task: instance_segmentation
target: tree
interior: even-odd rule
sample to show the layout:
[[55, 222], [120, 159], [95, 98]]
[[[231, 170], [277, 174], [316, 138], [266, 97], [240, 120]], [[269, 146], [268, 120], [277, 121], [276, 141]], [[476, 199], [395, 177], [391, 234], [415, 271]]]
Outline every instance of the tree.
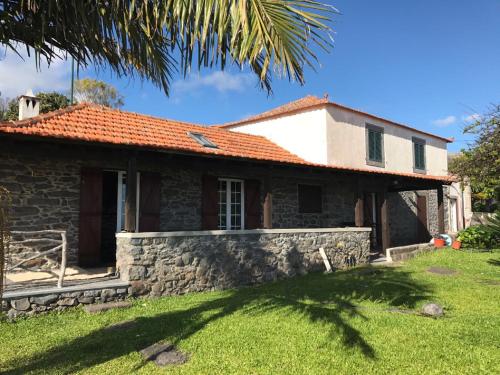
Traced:
[[478, 209], [494, 209], [493, 203], [500, 200], [500, 105], [495, 105], [484, 115], [478, 117], [474, 123], [465, 127], [464, 133], [475, 135], [475, 140], [455, 158], [450, 162], [450, 171], [457, 176], [463, 181], [468, 180], [471, 186]]
[[185, 76], [194, 64], [197, 68], [218, 66], [222, 69], [229, 63], [233, 62], [241, 67], [248, 66], [258, 77], [262, 86], [271, 91], [271, 71], [281, 73], [289, 79], [304, 83], [304, 69], [306, 65], [313, 67], [317, 59], [312, 46], [328, 51], [331, 46], [331, 30], [328, 23], [332, 14], [337, 11], [331, 6], [314, 0], [157, 0], [109, 0], [105, 1], [83, 0], [0, 0], [0, 43], [15, 51], [20, 46], [33, 50], [36, 61], [40, 63], [42, 56], [50, 63], [53, 59], [73, 57], [79, 66], [93, 65], [98, 68], [109, 66], [118, 76], [138, 74], [142, 78], [148, 79], [168, 93], [173, 74], [179, 70]]
[[75, 81], [75, 97], [78, 102], [89, 102], [106, 106], [116, 108], [121, 108], [124, 104], [123, 97], [116, 89], [116, 88], [102, 81], [87, 78]]
[[[64, 95], [56, 92], [40, 92], [35, 95], [40, 99], [40, 113], [45, 113], [64, 108], [68, 106], [70, 102], [68, 98]], [[3, 115], [3, 121], [13, 121], [18, 120], [19, 112], [19, 98], [8, 101], [8, 105]]]

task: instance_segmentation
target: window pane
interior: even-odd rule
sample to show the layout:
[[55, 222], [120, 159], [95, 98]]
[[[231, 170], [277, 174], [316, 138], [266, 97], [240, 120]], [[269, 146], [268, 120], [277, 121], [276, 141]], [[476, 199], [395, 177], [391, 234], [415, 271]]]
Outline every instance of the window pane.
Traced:
[[218, 211], [219, 221], [218, 228], [223, 230], [228, 228], [227, 227], [227, 182], [223, 180], [219, 180], [218, 188], [219, 202], [219, 213]]
[[368, 154], [369, 160], [373, 161], [382, 162], [382, 137], [383, 133], [369, 128], [368, 133]]
[[369, 130], [368, 137], [369, 135], [369, 158], [370, 160], [374, 160], [375, 158], [375, 135], [373, 131]]
[[381, 162], [382, 160], [382, 133], [380, 132], [376, 132], [376, 160]]
[[231, 223], [231, 229], [241, 229], [241, 182], [237, 181], [231, 181], [231, 202], [230, 211], [231, 219], [230, 217]]
[[414, 143], [414, 151], [415, 165], [414, 165], [416, 169], [425, 169], [425, 145], [421, 143], [415, 142]]

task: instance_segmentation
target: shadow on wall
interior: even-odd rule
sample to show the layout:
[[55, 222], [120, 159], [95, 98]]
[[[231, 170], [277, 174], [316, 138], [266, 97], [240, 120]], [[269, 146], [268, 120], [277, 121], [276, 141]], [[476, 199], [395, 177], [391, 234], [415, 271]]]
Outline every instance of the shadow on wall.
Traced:
[[417, 208], [416, 195], [413, 191], [409, 191], [402, 194], [398, 193], [389, 193], [390, 228], [391, 247], [408, 245], [426, 242], [430, 239], [430, 235], [428, 229], [419, 222], [417, 214]]
[[[24, 374], [30, 372], [71, 373], [86, 369], [129, 354], [164, 339], [176, 345], [196, 334], [203, 335], [206, 327], [210, 323], [212, 334], [216, 322], [223, 319], [231, 319], [231, 315], [235, 313], [250, 317], [259, 317], [271, 312], [282, 313], [283, 319], [292, 311], [312, 323], [317, 323], [320, 330], [328, 329], [332, 339], [340, 339], [346, 349], [359, 351], [368, 359], [377, 360], [377, 353], [360, 331], [352, 326], [349, 320], [353, 318], [368, 319], [356, 303], [363, 301], [370, 301], [387, 304], [393, 307], [402, 306], [412, 308], [420, 301], [429, 299], [432, 291], [429, 287], [412, 279], [411, 273], [394, 268], [366, 267], [337, 272], [332, 274], [315, 274], [253, 288], [245, 288], [226, 292], [194, 304], [188, 300], [184, 309], [163, 312], [151, 317], [138, 317], [128, 329], [114, 330], [103, 328], [30, 357], [20, 357], [9, 363], [4, 364], [8, 370], [4, 374]], [[143, 315], [142, 307], [136, 306], [132, 312], [136, 315]], [[79, 327], [68, 327], [75, 330]], [[293, 335], [293, 332], [283, 333]]]

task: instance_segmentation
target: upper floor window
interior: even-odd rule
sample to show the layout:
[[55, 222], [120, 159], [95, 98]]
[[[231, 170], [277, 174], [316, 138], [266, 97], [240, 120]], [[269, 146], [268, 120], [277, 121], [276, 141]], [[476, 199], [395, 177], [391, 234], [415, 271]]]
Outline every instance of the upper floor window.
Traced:
[[322, 213], [322, 190], [321, 186], [317, 185], [306, 185], [298, 184], [298, 193], [299, 213]]
[[425, 171], [426, 167], [425, 148], [425, 140], [418, 138], [413, 137], [415, 138], [412, 139], [413, 143], [413, 148], [414, 170], [416, 171]]
[[384, 156], [383, 141], [384, 129], [367, 123], [366, 128], [366, 140], [367, 164], [382, 167], [384, 167]]

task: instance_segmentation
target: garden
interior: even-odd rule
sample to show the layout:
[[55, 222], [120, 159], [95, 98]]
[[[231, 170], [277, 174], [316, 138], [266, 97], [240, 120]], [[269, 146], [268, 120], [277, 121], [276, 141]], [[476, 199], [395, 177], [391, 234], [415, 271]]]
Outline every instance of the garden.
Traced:
[[[141, 373], [192, 374], [340, 374], [403, 373], [407, 374], [436, 373], [456, 374], [473, 373], [500, 374], [500, 303], [500, 251], [454, 250], [447, 248], [422, 255], [399, 266], [358, 267], [327, 274], [318, 273], [256, 287], [154, 299], [136, 299], [130, 308], [90, 314], [81, 309], [43, 315], [14, 322], [0, 322], [0, 372], [5, 374], [58, 373], [104, 374]], [[169, 343], [187, 358], [184, 364], [161, 367], [143, 358], [139, 351], [155, 343]], [[422, 306], [430, 302], [437, 303], [444, 308], [444, 316], [438, 318], [422, 315]]]

